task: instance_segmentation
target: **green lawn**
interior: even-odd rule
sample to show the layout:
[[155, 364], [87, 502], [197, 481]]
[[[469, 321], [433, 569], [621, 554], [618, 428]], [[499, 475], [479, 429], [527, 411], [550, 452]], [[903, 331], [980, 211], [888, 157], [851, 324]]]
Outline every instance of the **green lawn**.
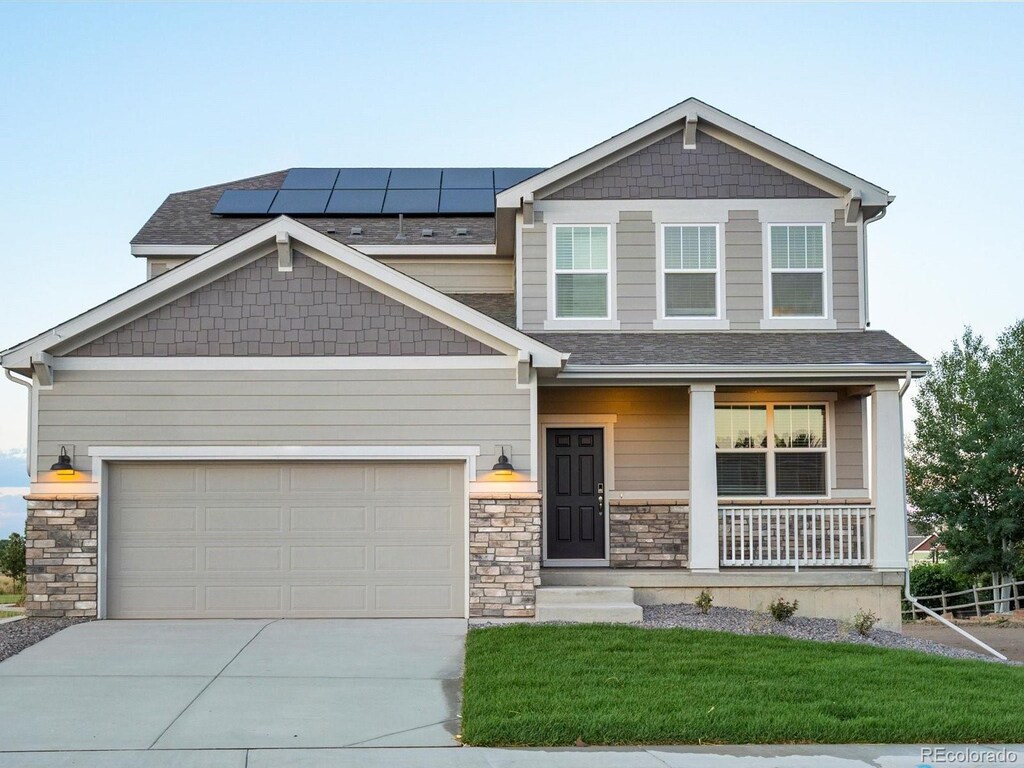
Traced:
[[999, 743], [1024, 741], [1024, 669], [979, 661], [960, 661], [908, 651], [885, 650], [851, 644], [824, 644], [773, 637], [753, 637], [685, 629], [657, 630], [608, 625], [552, 626], [514, 626], [471, 630], [467, 640], [462, 732], [464, 743], [479, 745], [572, 745], [578, 737], [590, 744], [748, 743]]
[[11, 611], [6, 611], [0, 610], [0, 619], [10, 618], [23, 615], [19, 612]]
[[0, 605], [9, 604], [13, 604], [19, 602], [23, 598], [23, 594], [0, 594]]

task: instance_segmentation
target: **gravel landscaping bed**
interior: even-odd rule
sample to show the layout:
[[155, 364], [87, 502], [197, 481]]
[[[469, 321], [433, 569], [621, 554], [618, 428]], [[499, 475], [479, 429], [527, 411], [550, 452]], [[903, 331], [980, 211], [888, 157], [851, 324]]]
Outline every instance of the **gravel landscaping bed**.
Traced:
[[886, 630], [874, 629], [865, 637], [835, 620], [795, 616], [784, 622], [777, 622], [769, 614], [743, 609], [713, 606], [705, 616], [692, 604], [644, 606], [644, 618], [642, 626], [650, 628], [667, 628], [678, 627], [728, 632], [747, 635], [774, 635], [823, 642], [839, 642], [864, 644], [878, 647], [911, 650], [961, 659], [999, 661], [992, 656], [952, 647]]
[[12, 656], [42, 640], [74, 624], [80, 623], [89, 619], [41, 618], [27, 618], [22, 620], [0, 624], [0, 662]]

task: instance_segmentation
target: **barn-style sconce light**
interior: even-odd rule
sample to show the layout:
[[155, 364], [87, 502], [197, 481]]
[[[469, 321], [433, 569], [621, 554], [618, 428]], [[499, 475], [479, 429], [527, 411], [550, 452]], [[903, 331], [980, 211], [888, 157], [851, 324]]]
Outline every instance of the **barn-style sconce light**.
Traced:
[[493, 471], [499, 474], [505, 475], [513, 473], [515, 469], [505, 453], [504, 446], [501, 446], [501, 453], [497, 462], [492, 468]]
[[51, 466], [51, 471], [55, 471], [59, 475], [75, 475], [75, 470], [72, 461], [67, 451], [66, 446], [62, 445], [60, 449], [60, 453], [57, 462]]

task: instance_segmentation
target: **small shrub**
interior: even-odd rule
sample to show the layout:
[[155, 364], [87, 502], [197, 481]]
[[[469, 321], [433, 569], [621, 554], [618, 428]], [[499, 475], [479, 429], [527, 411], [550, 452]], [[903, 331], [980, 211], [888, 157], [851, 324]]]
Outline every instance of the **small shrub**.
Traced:
[[694, 604], [699, 609], [702, 614], [707, 614], [712, 606], [713, 599], [711, 593], [705, 588], [696, 599]]
[[768, 605], [768, 610], [772, 617], [778, 622], [785, 622], [794, 615], [798, 607], [798, 601], [794, 600], [791, 602], [786, 602], [781, 596]]
[[855, 614], [852, 620], [852, 629], [856, 631], [860, 635], [865, 637], [869, 635], [879, 620], [879, 617], [871, 611], [866, 611], [862, 609]]

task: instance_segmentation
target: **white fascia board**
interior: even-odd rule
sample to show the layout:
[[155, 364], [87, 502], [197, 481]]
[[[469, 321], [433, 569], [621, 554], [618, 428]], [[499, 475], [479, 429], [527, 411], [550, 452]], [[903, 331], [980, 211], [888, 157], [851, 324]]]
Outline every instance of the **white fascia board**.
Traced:
[[495, 244], [465, 244], [447, 245], [441, 244], [419, 245], [368, 245], [349, 244], [350, 248], [369, 256], [390, 256], [394, 257], [413, 256], [423, 256], [439, 258], [455, 256], [496, 256], [496, 248]]
[[371, 287], [399, 300], [409, 297], [481, 332], [508, 347], [528, 352], [532, 356], [534, 367], [560, 368], [567, 357], [544, 344], [491, 318], [404, 274], [289, 217], [280, 216], [216, 248], [150, 280], [91, 310], [0, 354], [0, 366], [10, 369], [23, 369], [30, 366], [32, 358], [89, 331], [96, 326], [160, 297], [169, 298], [177, 288], [188, 287], [204, 274], [260, 246], [265, 246], [268, 253], [276, 252], [276, 236], [283, 233], [321, 252], [336, 262], [333, 266], [344, 272], [355, 270]]
[[634, 144], [641, 142], [649, 135], [678, 123], [681, 132], [686, 121], [696, 119], [700, 124], [716, 126], [850, 190], [859, 190], [864, 204], [886, 206], [891, 200], [886, 190], [779, 139], [757, 128], [694, 98], [690, 98], [635, 126], [570, 158], [527, 180], [498, 194], [497, 203], [498, 208], [518, 208], [523, 197], [556, 183], [566, 177]]
[[785, 378], [827, 378], [839, 376], [862, 376], [884, 378], [897, 378], [905, 376], [909, 372], [915, 378], [926, 375], [931, 369], [930, 365], [917, 363], [897, 365], [846, 364], [836, 365], [778, 365], [764, 366], [722, 365], [710, 366], [688, 365], [574, 365], [570, 362], [559, 375], [557, 379], [576, 378], [630, 377], [641, 378], [727, 379], [762, 378], [766, 376]]
[[206, 245], [184, 244], [180, 245], [168, 244], [131, 244], [131, 255], [138, 257], [191, 257], [201, 255], [218, 246], [212, 245]]

